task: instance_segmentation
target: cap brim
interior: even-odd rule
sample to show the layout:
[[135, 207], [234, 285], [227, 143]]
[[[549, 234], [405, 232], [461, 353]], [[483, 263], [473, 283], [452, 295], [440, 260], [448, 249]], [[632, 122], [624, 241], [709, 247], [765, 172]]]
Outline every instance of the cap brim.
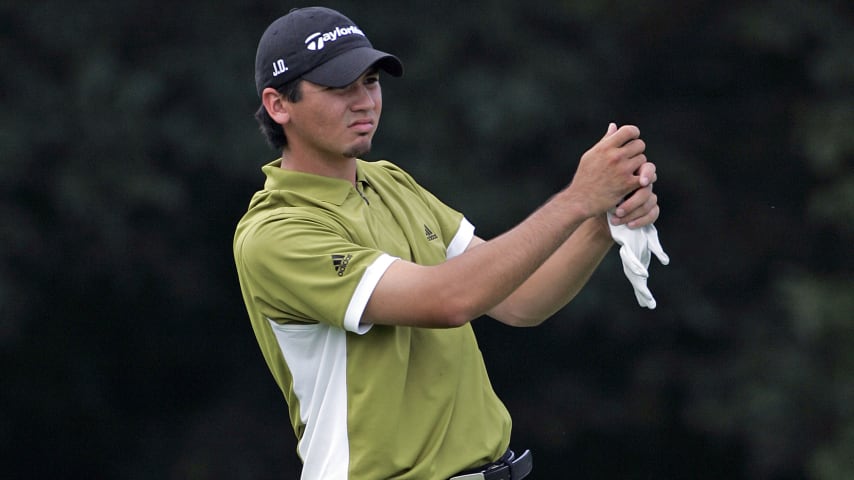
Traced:
[[359, 47], [347, 51], [320, 65], [302, 76], [306, 80], [324, 86], [337, 88], [346, 86], [353, 82], [369, 68], [375, 65], [391, 75], [397, 77], [403, 76], [403, 66], [400, 60], [393, 55], [367, 47]]

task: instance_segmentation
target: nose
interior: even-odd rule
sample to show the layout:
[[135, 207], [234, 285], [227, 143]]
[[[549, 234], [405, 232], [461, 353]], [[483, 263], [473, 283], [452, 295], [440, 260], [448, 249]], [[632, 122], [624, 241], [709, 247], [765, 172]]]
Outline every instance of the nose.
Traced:
[[351, 109], [355, 111], [372, 109], [376, 106], [376, 102], [368, 86], [357, 82], [353, 87]]

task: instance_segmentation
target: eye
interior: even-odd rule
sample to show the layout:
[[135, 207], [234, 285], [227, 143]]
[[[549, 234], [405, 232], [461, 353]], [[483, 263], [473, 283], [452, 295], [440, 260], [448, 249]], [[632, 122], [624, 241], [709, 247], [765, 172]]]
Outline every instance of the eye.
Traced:
[[376, 74], [372, 74], [365, 77], [365, 84], [369, 85], [376, 84], [379, 82], [380, 78], [379, 74], [377, 72]]

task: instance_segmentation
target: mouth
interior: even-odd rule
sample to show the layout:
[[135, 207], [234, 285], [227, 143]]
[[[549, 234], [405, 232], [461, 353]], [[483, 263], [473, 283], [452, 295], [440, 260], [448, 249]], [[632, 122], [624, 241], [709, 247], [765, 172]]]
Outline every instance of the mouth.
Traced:
[[370, 133], [374, 128], [374, 121], [370, 119], [362, 119], [351, 122], [347, 127], [361, 133]]

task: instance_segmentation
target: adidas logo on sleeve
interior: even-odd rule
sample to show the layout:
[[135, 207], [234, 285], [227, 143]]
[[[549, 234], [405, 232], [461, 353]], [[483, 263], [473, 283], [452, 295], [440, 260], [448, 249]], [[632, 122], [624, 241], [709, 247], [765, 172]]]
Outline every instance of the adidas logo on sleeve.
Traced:
[[343, 255], [339, 254], [335, 254], [331, 256], [332, 260], [333, 267], [336, 271], [339, 277], [344, 275], [350, 260], [352, 259], [352, 254]]
[[432, 230], [431, 232], [430, 228], [425, 225], [424, 226], [425, 235], [428, 241], [432, 241], [438, 239], [438, 235], [436, 235]]

